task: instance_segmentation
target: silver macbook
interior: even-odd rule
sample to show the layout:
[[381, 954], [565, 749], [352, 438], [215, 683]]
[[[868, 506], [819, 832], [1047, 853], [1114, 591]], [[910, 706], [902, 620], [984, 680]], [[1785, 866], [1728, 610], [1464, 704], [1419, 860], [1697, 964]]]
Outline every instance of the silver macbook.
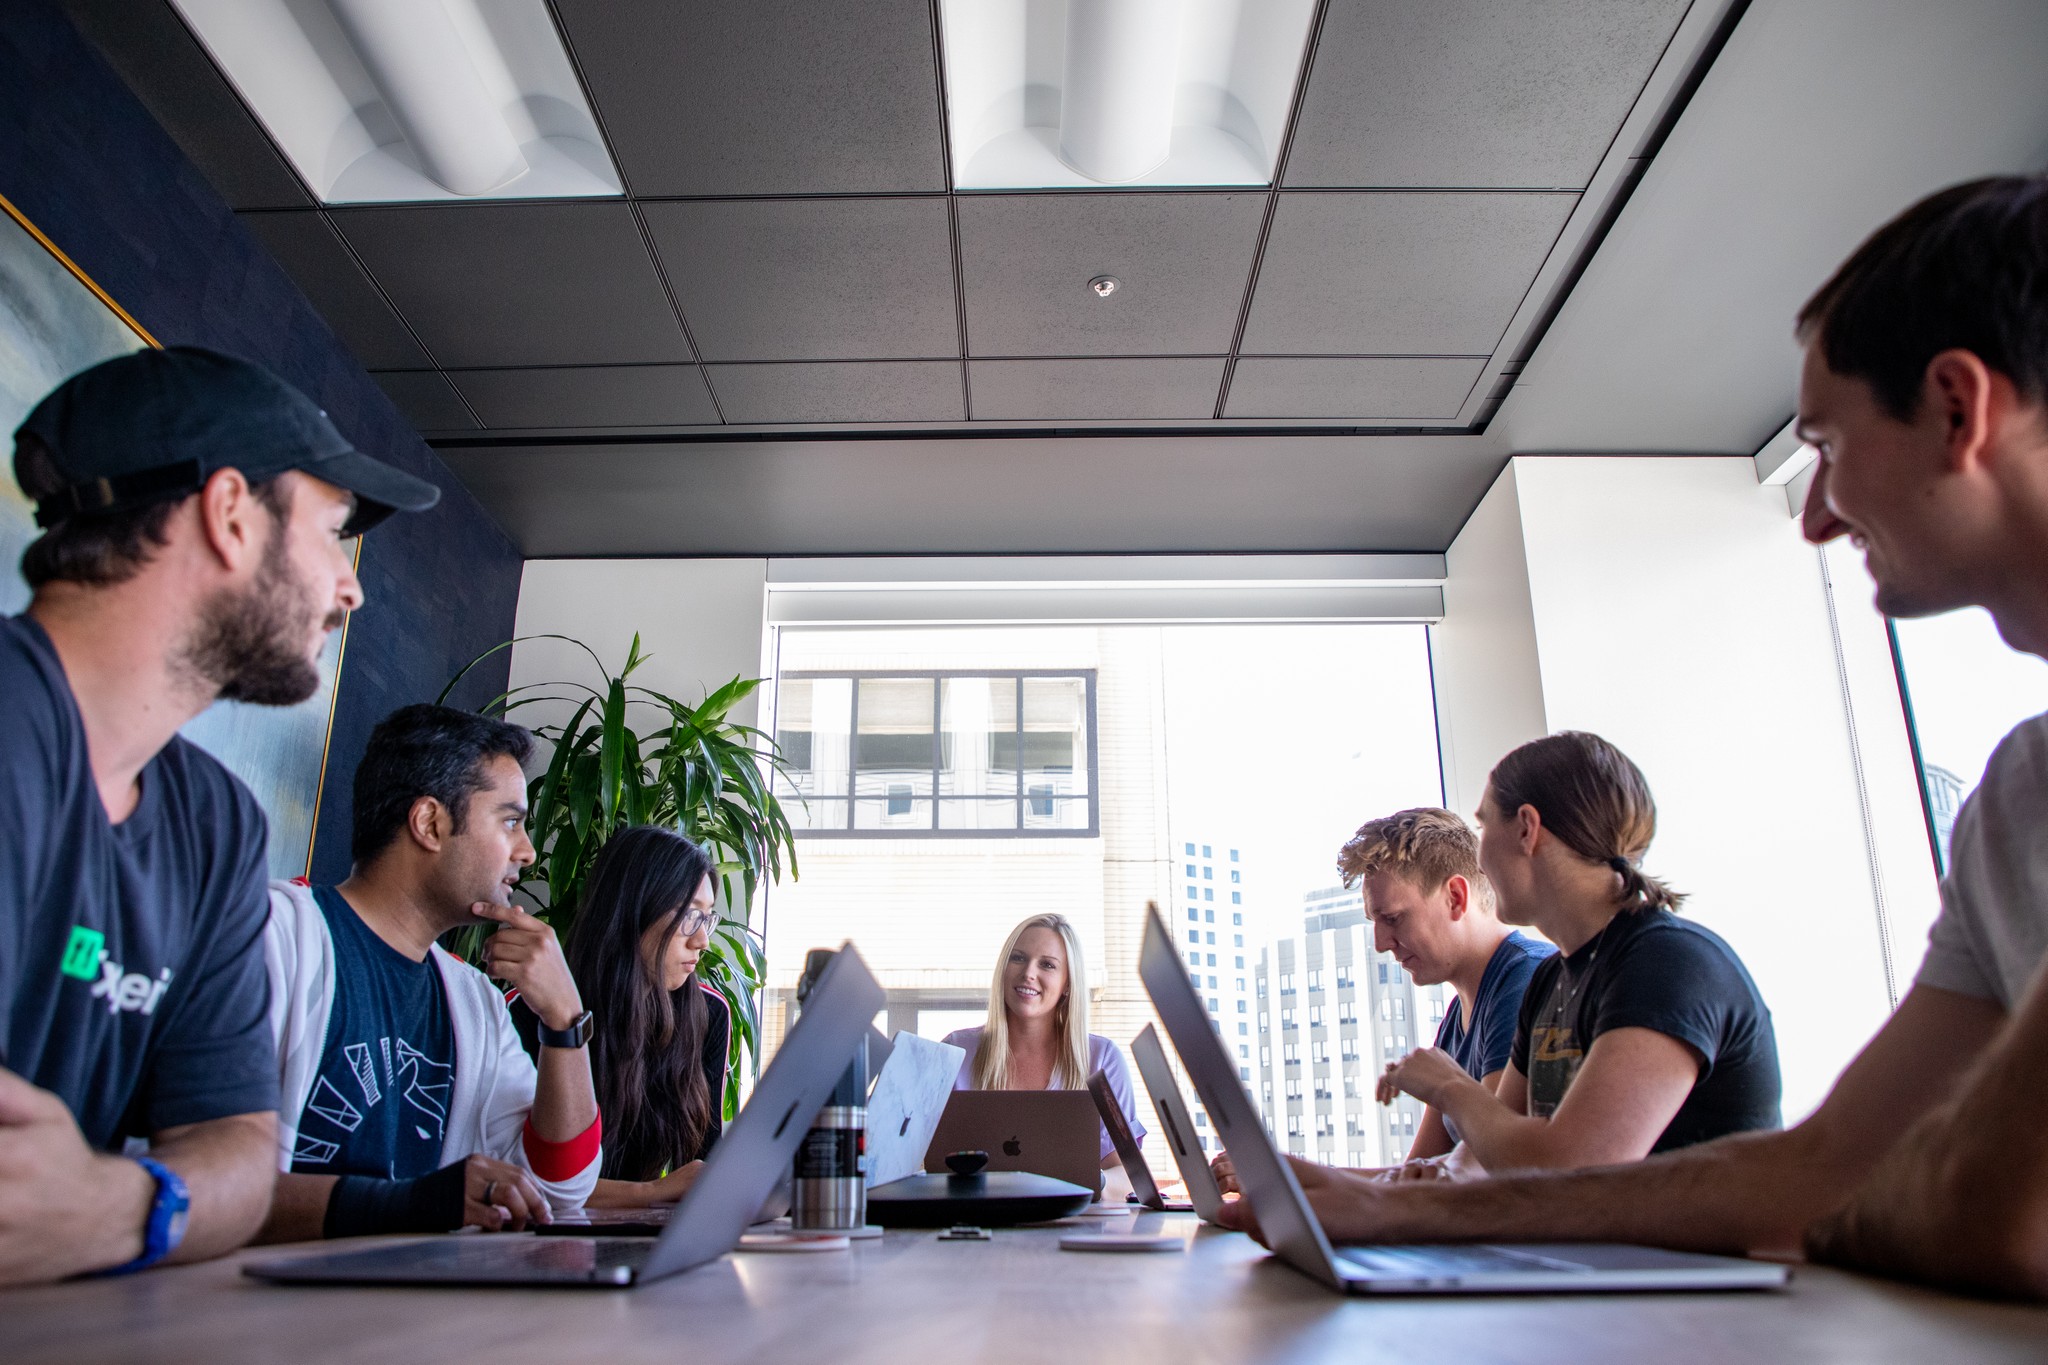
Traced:
[[1331, 1246], [1288, 1165], [1269, 1134], [1222, 1043], [1211, 1030], [1207, 1012], [1154, 905], [1148, 908], [1140, 976], [1255, 1209], [1268, 1242], [1284, 1262], [1335, 1289], [1362, 1294], [1556, 1293], [1757, 1289], [1782, 1287], [1789, 1273], [1782, 1265], [1613, 1244]]
[[1152, 1026], [1148, 1024], [1133, 1041], [1131, 1047], [1142, 1081], [1152, 1099], [1164, 1139], [1176, 1163], [1194, 1211], [1205, 1221], [1215, 1223], [1225, 1202], [1169, 1064], [1164, 1048]]
[[792, 1162], [795, 1150], [855, 1053], [886, 996], [850, 943], [846, 944], [818, 977], [793, 1028], [756, 1084], [754, 1093], [712, 1150], [700, 1177], [676, 1207], [658, 1238], [536, 1237], [515, 1234], [457, 1235], [364, 1251], [323, 1253], [252, 1263], [243, 1272], [258, 1279], [291, 1284], [515, 1285], [624, 1287], [676, 1274], [717, 1258], [733, 1248]]
[[990, 1171], [1024, 1171], [1079, 1185], [1100, 1195], [1103, 1185], [1099, 1120], [1093, 1099], [1086, 1090], [1027, 1091], [963, 1090], [953, 1092], [926, 1153], [925, 1170], [943, 1173], [947, 1154], [967, 1150], [985, 1151]]
[[870, 1095], [867, 1112], [866, 1182], [869, 1189], [918, 1173], [951, 1095], [965, 1055], [964, 1049], [904, 1031], [896, 1034]]
[[1193, 1212], [1192, 1204], [1167, 1201], [1154, 1178], [1142, 1149], [1125, 1118], [1119, 1101], [1105, 1071], [1098, 1070], [1089, 1079], [1088, 1088], [1123, 1169], [1130, 1182], [1134, 1199], [1145, 1208], [1160, 1212]]

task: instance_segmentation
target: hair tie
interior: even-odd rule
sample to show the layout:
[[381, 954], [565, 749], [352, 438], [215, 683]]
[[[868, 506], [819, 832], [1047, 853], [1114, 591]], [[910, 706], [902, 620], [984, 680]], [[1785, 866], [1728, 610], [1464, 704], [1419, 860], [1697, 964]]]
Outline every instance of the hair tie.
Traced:
[[1616, 872], [1626, 878], [1632, 870], [1632, 864], [1624, 857], [1617, 856], [1608, 859], [1608, 866]]

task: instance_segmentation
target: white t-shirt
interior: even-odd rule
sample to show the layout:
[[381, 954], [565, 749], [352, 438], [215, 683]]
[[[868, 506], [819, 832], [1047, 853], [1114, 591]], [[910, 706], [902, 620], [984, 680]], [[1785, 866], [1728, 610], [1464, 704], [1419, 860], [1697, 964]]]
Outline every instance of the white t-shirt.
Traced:
[[2016, 725], [1994, 752], [1981, 783], [1960, 809], [1952, 834], [1948, 874], [1942, 885], [1942, 910], [1930, 933], [1930, 944], [1916, 979], [1920, 984], [1997, 1002], [2012, 1012], [2048, 951], [2048, 714]]

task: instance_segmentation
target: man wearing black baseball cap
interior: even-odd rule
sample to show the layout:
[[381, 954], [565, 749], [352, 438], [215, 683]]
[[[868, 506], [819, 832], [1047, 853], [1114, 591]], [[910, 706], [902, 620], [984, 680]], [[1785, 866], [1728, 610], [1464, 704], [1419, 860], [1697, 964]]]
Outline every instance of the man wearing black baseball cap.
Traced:
[[[274, 1182], [276, 1083], [262, 942], [267, 917], [265, 819], [249, 791], [177, 730], [219, 698], [290, 706], [315, 692], [322, 644], [364, 598], [345, 542], [394, 512], [431, 508], [439, 489], [357, 451], [304, 395], [252, 363], [197, 348], [171, 348], [118, 357], [73, 376], [44, 398], [15, 433], [15, 475], [44, 531], [21, 560], [34, 599], [21, 617], [0, 617], [0, 1117], [0, 1285], [219, 1254], [245, 1241], [263, 1221]], [[115, 1155], [133, 1138], [148, 1139], [147, 1156]]]

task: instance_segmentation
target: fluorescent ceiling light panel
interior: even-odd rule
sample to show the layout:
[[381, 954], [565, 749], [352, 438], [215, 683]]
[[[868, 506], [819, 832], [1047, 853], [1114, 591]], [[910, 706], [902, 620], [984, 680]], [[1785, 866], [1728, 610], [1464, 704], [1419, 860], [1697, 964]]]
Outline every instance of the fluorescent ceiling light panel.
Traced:
[[614, 196], [622, 187], [543, 0], [172, 0], [175, 6], [317, 196], [326, 203]]
[[1304, 53], [1315, 0], [940, 0], [954, 187], [962, 189], [1067, 188], [1270, 184]]

